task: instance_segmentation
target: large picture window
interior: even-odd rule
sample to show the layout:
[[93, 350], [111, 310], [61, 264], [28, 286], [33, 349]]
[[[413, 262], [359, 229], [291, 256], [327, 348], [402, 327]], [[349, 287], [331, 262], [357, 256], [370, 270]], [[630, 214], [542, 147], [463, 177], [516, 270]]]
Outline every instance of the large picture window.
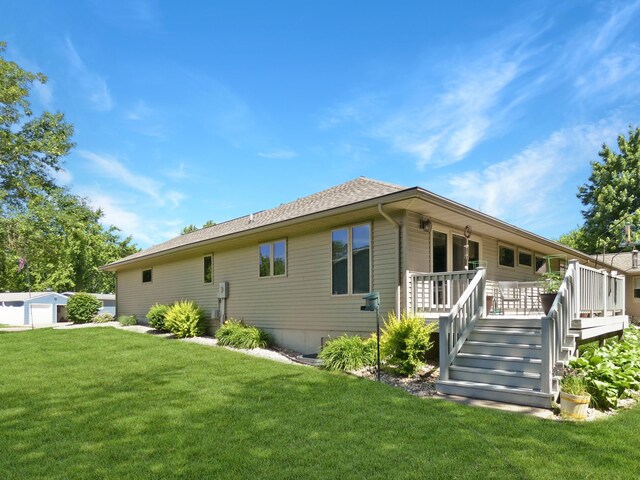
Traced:
[[332, 231], [332, 294], [337, 295], [369, 293], [371, 288], [371, 230], [370, 225], [361, 225]]
[[635, 277], [634, 280], [633, 298], [636, 303], [640, 302], [640, 277]]
[[282, 276], [286, 275], [286, 240], [280, 240], [273, 242], [259, 245], [259, 277]]

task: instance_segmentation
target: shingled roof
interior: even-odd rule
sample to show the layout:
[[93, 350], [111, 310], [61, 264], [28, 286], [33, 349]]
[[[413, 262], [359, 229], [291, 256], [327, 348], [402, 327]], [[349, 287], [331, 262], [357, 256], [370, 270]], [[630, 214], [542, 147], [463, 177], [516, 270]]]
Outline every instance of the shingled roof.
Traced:
[[182, 247], [262, 227], [353, 204], [405, 190], [408, 188], [363, 177], [358, 178], [322, 191], [293, 201], [268, 210], [258, 212], [179, 236], [126, 257], [110, 264], [105, 267], [112, 266]]
[[598, 255], [592, 255], [599, 263], [611, 267], [630, 273], [640, 273], [640, 268], [634, 268], [632, 261], [632, 252], [621, 252], [619, 253], [609, 253], [604, 255], [604, 259], [602, 254]]

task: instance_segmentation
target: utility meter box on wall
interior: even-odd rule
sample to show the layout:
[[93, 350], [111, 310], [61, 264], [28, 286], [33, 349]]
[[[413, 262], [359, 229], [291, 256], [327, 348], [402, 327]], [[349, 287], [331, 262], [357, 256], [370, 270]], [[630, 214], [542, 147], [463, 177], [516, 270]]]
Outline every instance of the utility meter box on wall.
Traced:
[[218, 297], [220, 299], [224, 299], [228, 298], [229, 285], [228, 282], [221, 282], [220, 284], [219, 282]]

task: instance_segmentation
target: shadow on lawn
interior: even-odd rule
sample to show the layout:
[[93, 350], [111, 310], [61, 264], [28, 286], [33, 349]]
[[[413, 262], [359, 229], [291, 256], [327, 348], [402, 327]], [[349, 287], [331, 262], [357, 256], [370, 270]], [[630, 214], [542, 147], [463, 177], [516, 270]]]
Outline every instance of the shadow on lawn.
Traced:
[[[635, 468], [636, 446], [629, 439], [627, 420], [637, 429], [640, 415], [635, 410], [608, 421], [582, 425], [552, 422], [506, 413], [466, 407], [439, 400], [422, 400], [386, 386], [354, 377], [252, 358], [238, 353], [175, 342], [139, 335], [117, 333], [103, 336], [72, 335], [86, 353], [54, 368], [44, 377], [29, 361], [22, 381], [1, 384], [0, 397], [0, 470], [8, 473], [4, 478], [95, 478], [170, 477], [197, 478], [469, 478], [550, 478], [559, 475], [617, 477], [616, 468]], [[107, 339], [98, 349], [88, 347], [92, 338]], [[53, 341], [53, 351], [77, 346]], [[24, 348], [22, 353], [34, 356], [37, 349]]]

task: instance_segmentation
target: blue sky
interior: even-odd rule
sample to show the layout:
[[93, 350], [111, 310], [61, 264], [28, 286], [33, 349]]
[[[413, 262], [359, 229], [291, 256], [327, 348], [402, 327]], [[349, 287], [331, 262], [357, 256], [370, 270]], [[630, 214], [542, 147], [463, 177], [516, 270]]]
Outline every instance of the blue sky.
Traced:
[[362, 175], [406, 186], [420, 186], [552, 239], [582, 223], [576, 187], [585, 182], [602, 143], [615, 145], [617, 135], [640, 123], [640, 1], [591, 1], [373, 2], [369, 1], [159, 2], [149, 0], [64, 2], [4, 0], [0, 22], [0, 39], [9, 42], [7, 57], [28, 69], [45, 73], [50, 81], [32, 92], [35, 108], [63, 111], [76, 130], [76, 147], [57, 178], [105, 212], [105, 223], [117, 225], [142, 248], [177, 235], [183, 226], [213, 220], [219, 222], [278, 205]]

